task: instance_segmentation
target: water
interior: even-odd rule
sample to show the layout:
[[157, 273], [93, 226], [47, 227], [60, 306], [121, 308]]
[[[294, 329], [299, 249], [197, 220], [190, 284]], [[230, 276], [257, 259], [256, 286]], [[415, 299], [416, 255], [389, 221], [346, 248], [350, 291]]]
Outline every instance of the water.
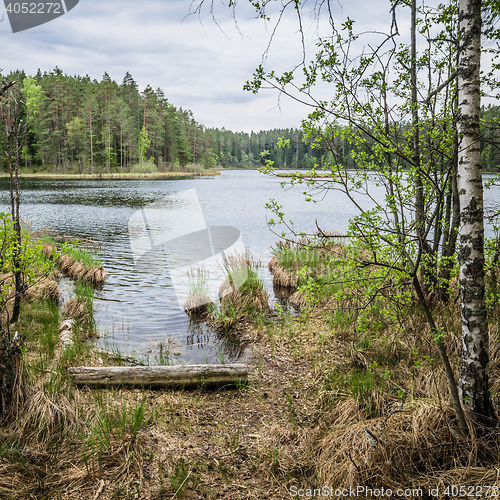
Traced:
[[[191, 321], [179, 305], [167, 269], [160, 273], [142, 273], [135, 268], [129, 238], [128, 221], [137, 210], [174, 193], [195, 188], [206, 226], [231, 226], [239, 229], [243, 243], [255, 256], [267, 263], [270, 255], [269, 248], [278, 238], [268, 227], [267, 221], [275, 216], [265, 208], [271, 198], [282, 206], [287, 220], [292, 220], [298, 231], [314, 232], [317, 225], [325, 230], [346, 231], [349, 219], [358, 213], [356, 209], [343, 193], [332, 191], [319, 203], [305, 202], [302, 193], [306, 187], [281, 188], [282, 179], [262, 175], [256, 171], [223, 171], [221, 176], [181, 180], [40, 180], [22, 179], [21, 216], [31, 222], [34, 228], [47, 227], [61, 234], [81, 238], [90, 238], [103, 248], [103, 265], [110, 274], [103, 289], [98, 292], [95, 301], [96, 319], [101, 338], [98, 342], [105, 348], [143, 357], [151, 363], [161, 362], [166, 351], [172, 354], [172, 363], [219, 363], [222, 358], [232, 362], [242, 358], [244, 351], [237, 338], [218, 334], [208, 329], [205, 323]], [[485, 192], [485, 209], [492, 211], [500, 206], [500, 191], [496, 187]], [[7, 181], [3, 178], [0, 182], [0, 206], [8, 210]], [[370, 189], [374, 197], [380, 199], [383, 194], [382, 188], [371, 184]], [[370, 208], [369, 201], [360, 199], [366, 208]], [[270, 276], [263, 274], [269, 286]], [[486, 234], [491, 236], [493, 231], [489, 227]]]

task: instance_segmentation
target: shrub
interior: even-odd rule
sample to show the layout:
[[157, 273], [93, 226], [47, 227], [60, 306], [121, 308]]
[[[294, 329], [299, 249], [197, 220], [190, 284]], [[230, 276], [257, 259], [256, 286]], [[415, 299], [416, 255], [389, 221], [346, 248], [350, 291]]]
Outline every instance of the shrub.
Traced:
[[153, 162], [149, 161], [142, 161], [142, 162], [135, 164], [132, 166], [130, 171], [133, 173], [154, 173], [158, 172], [158, 170], [156, 166]]

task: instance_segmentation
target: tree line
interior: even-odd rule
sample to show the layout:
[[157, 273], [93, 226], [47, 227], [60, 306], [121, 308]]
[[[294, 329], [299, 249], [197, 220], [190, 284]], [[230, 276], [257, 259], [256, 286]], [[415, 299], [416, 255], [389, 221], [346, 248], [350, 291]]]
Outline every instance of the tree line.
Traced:
[[[363, 168], [362, 162], [356, 159], [364, 147], [373, 148], [374, 142], [371, 133], [365, 134], [363, 147], [357, 146], [348, 140], [344, 127], [339, 125], [334, 132], [329, 131], [326, 138], [324, 132], [307, 137], [302, 129], [293, 128], [268, 130], [248, 133], [219, 129], [209, 129], [208, 133], [212, 133], [216, 151], [217, 164], [225, 168], [258, 168], [266, 163], [261, 154], [267, 150], [266, 159], [274, 162], [274, 168], [282, 169], [312, 169], [315, 165], [319, 166], [339, 164], [348, 169]], [[500, 105], [490, 105], [481, 108], [481, 155], [483, 172], [497, 172], [500, 165]], [[394, 140], [403, 146], [402, 137], [411, 130], [411, 123], [398, 123], [401, 136], [395, 136]], [[327, 140], [330, 146], [326, 146], [319, 138]], [[284, 139], [279, 147], [280, 139]], [[410, 168], [409, 164], [405, 164], [406, 168]]]
[[[174, 107], [160, 88], [154, 89], [148, 84], [142, 92], [130, 73], [126, 73], [120, 85], [106, 73], [100, 82], [87, 76], [68, 76], [58, 67], [53, 70], [30, 76], [23, 71], [16, 71], [6, 77], [7, 82], [17, 81], [16, 91], [20, 94], [21, 119], [28, 122], [22, 141], [19, 160], [21, 167], [29, 167], [36, 171], [105, 173], [129, 171], [144, 163], [161, 170], [181, 170], [189, 164], [195, 164], [205, 168], [258, 168], [264, 164], [263, 152], [268, 151], [267, 159], [273, 161], [275, 168], [297, 169], [341, 163], [347, 168], [362, 168], [357, 157], [359, 149], [341, 133], [342, 125], [331, 135], [336, 147], [325, 147], [313, 137], [306, 137], [303, 130], [294, 128], [266, 130], [248, 133], [216, 128], [208, 128], [196, 121], [191, 111]], [[500, 105], [482, 107], [482, 137], [481, 148], [483, 171], [495, 172], [500, 164], [499, 133]], [[0, 120], [9, 122], [9, 105], [0, 108]], [[6, 137], [4, 129], [0, 133], [0, 148], [5, 149]], [[1, 158], [3, 170], [7, 168], [5, 158]], [[277, 146], [282, 137], [285, 147]], [[400, 127], [410, 129], [410, 125], [400, 124]]]
[[[193, 162], [209, 169], [217, 164], [212, 134], [208, 133], [205, 127], [195, 120], [191, 111], [173, 106], [160, 88], [154, 89], [148, 84], [142, 92], [128, 71], [120, 85], [106, 73], [100, 82], [87, 76], [68, 76], [57, 68], [43, 73], [39, 70], [35, 76], [29, 76], [20, 70], [7, 76], [7, 81], [18, 81], [16, 88], [21, 97], [23, 120], [28, 122], [22, 142], [20, 165], [63, 172], [69, 168], [94, 173], [130, 170], [136, 164], [146, 161], [156, 166], [171, 170]], [[2, 121], [9, 121], [9, 107], [5, 105], [0, 111]], [[5, 144], [5, 134], [0, 134], [0, 146]]]

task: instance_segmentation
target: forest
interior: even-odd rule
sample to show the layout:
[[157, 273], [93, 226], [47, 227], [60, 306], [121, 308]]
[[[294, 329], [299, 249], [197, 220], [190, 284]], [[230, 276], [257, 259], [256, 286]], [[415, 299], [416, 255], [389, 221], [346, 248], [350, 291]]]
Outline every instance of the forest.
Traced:
[[[275, 168], [312, 168], [316, 165], [339, 163], [348, 168], [357, 168], [353, 155], [354, 145], [345, 139], [336, 140], [335, 148], [318, 147], [317, 137], [305, 138], [302, 130], [294, 128], [269, 130], [247, 133], [207, 127], [195, 120], [192, 111], [174, 107], [161, 88], [154, 89], [148, 84], [141, 92], [138, 84], [128, 71], [119, 85], [106, 72], [100, 82], [87, 76], [68, 76], [58, 67], [29, 77], [23, 70], [6, 75], [6, 81], [18, 81], [19, 85], [21, 112], [28, 123], [21, 138], [22, 146], [19, 160], [21, 168], [34, 172], [41, 171], [64, 173], [102, 173], [140, 171], [180, 171], [188, 169], [231, 168], [257, 168], [265, 163], [261, 153], [268, 151], [267, 159], [273, 161]], [[482, 107], [482, 163], [484, 172], [496, 172], [500, 161], [500, 150], [495, 143], [499, 136], [500, 105]], [[8, 106], [0, 110], [1, 119], [8, 122], [11, 110]], [[0, 129], [0, 147], [5, 147], [5, 131]], [[284, 137], [286, 146], [279, 148], [276, 143]], [[1, 169], [6, 170], [5, 157]]]

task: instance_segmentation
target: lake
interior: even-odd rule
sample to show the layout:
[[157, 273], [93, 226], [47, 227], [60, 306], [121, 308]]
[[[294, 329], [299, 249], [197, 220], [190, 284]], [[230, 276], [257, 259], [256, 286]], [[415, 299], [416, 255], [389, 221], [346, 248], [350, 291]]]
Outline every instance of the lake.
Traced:
[[[224, 172], [219, 176], [180, 180], [56, 180], [22, 179], [21, 217], [32, 222], [34, 228], [46, 227], [64, 235], [93, 240], [103, 251], [102, 259], [109, 276], [103, 289], [97, 293], [95, 301], [95, 316], [101, 338], [98, 343], [107, 350], [117, 350], [123, 354], [134, 354], [152, 364], [159, 362], [166, 351], [172, 354], [172, 363], [217, 363], [223, 359], [233, 362], [244, 356], [244, 350], [236, 338], [230, 338], [212, 331], [203, 322], [191, 321], [179, 304], [168, 268], [153, 272], [139, 271], [134, 264], [134, 241], [129, 232], [129, 221], [153, 203], [173, 198], [188, 190], [196, 195], [199, 207], [191, 229], [189, 219], [185, 224], [185, 233], [197, 229], [201, 221], [207, 226], [224, 226], [239, 229], [242, 244], [266, 264], [262, 270], [262, 275], [272, 293], [271, 279], [267, 270], [267, 263], [270, 257], [270, 246], [279, 238], [268, 229], [267, 221], [274, 216], [265, 207], [271, 198], [283, 207], [287, 220], [292, 220], [297, 231], [315, 232], [317, 223], [323, 230], [345, 232], [350, 218], [358, 213], [343, 193], [332, 191], [319, 203], [304, 202], [303, 187], [281, 189], [282, 179], [266, 176], [256, 171], [234, 170]], [[500, 191], [495, 187], [485, 192], [485, 209], [491, 211], [500, 207]], [[0, 205], [8, 211], [7, 179], [0, 180]], [[369, 187], [375, 199], [383, 196], [382, 188], [373, 185]], [[168, 211], [171, 204], [165, 204], [162, 209]], [[493, 231], [489, 227], [486, 234], [491, 236]], [[370, 204], [365, 200], [365, 207], [370, 209]], [[173, 206], [172, 214], [178, 214]]]

